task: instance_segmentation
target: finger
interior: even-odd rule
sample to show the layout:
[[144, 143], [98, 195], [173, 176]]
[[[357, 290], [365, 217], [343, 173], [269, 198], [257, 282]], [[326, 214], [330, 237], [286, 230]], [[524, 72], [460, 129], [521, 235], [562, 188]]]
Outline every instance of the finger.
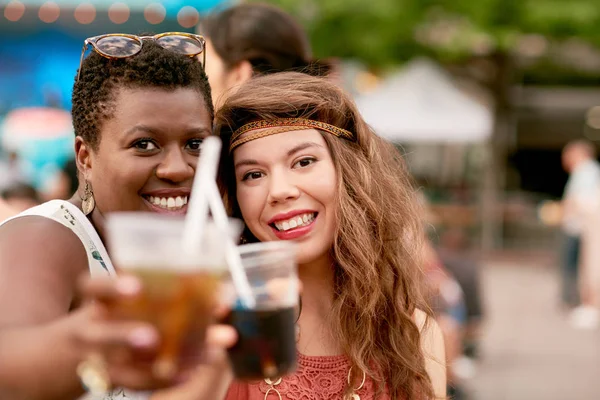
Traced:
[[214, 314], [217, 320], [219, 320], [223, 319], [228, 315], [231, 310], [231, 306], [227, 304], [217, 304]]
[[144, 351], [148, 351], [156, 349], [160, 341], [159, 332], [151, 325], [146, 323], [138, 322], [123, 321], [121, 322], [89, 322], [85, 329], [79, 330], [75, 335], [75, 339], [83, 348], [96, 349], [103, 351], [107, 351], [115, 347], [127, 347]]
[[97, 278], [93, 279], [87, 278], [81, 279], [78, 286], [80, 291], [85, 299], [98, 301], [106, 303], [114, 302], [116, 300], [123, 297], [127, 298], [136, 296], [140, 294], [142, 290], [142, 284], [135, 276], [125, 275], [115, 279], [107, 278]]
[[232, 347], [238, 341], [238, 336], [236, 330], [232, 327], [228, 325], [213, 325], [208, 328], [206, 336], [206, 340], [207, 348], [219, 348], [223, 349]]

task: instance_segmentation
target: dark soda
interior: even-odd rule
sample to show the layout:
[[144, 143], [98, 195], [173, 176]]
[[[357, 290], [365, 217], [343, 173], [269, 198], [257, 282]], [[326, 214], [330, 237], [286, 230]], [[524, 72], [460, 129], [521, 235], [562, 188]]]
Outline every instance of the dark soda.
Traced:
[[239, 336], [237, 344], [229, 350], [229, 355], [236, 377], [245, 380], [256, 380], [279, 377], [294, 372], [296, 368], [296, 345], [295, 328], [296, 312], [294, 307], [269, 310], [234, 309], [228, 317], [228, 323], [235, 327]]

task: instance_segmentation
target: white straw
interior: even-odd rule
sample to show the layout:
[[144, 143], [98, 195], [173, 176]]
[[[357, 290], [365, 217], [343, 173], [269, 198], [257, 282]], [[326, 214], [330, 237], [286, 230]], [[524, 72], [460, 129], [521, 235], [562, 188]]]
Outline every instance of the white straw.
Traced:
[[[255, 300], [242, 263], [240, 255], [234, 242], [228, 235], [226, 245], [226, 256], [232, 277], [233, 284], [240, 299], [246, 308], [255, 308]], [[218, 190], [216, 184], [212, 183], [205, 188], [205, 193], [208, 199], [209, 207], [216, 225], [222, 229], [227, 229], [228, 223], [228, 217]]]
[[201, 156], [199, 159], [197, 167], [191, 195], [189, 198], [188, 208], [184, 230], [183, 241], [184, 251], [191, 254], [201, 241], [203, 236], [203, 232], [208, 216], [208, 199], [205, 195], [203, 190], [207, 182], [214, 182], [216, 178], [217, 168], [219, 160], [221, 145], [221, 141], [216, 137], [209, 137], [203, 140], [201, 148]]
[[196, 246], [201, 243], [204, 227], [207, 222], [209, 209], [211, 211], [216, 225], [223, 232], [226, 242], [226, 258], [232, 277], [233, 284], [240, 299], [244, 306], [248, 308], [253, 308], [255, 303], [251, 288], [244, 270], [240, 255], [235, 244], [229, 234], [229, 224], [228, 217], [215, 181], [216, 177], [221, 147], [221, 140], [216, 137], [212, 136], [204, 139], [201, 150], [201, 154], [196, 171], [193, 187], [188, 206], [188, 210], [185, 223], [183, 241], [184, 251], [192, 254]]

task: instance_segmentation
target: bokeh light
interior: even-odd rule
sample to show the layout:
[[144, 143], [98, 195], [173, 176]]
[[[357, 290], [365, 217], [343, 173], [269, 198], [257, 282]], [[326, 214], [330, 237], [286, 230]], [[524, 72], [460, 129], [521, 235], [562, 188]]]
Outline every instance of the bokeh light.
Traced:
[[110, 20], [115, 24], [122, 24], [128, 21], [130, 15], [130, 11], [128, 6], [124, 3], [117, 2], [111, 5], [108, 11], [108, 15]]
[[198, 24], [200, 17], [198, 11], [194, 7], [190, 6], [186, 6], [181, 8], [177, 15], [177, 20], [180, 25], [185, 28], [191, 28]]
[[147, 6], [144, 11], [144, 16], [147, 21], [151, 24], [158, 24], [164, 21], [166, 14], [166, 9], [161, 4], [157, 3], [152, 3]]
[[60, 7], [54, 2], [50, 1], [43, 4], [40, 8], [38, 12], [38, 17], [39, 15], [40, 20], [46, 23], [52, 23], [56, 21], [60, 15]]
[[75, 19], [81, 24], [90, 24], [95, 20], [96, 16], [96, 10], [94, 6], [90, 3], [82, 3], [76, 7], [74, 14]]
[[15, 22], [19, 20], [23, 17], [25, 10], [25, 5], [19, 1], [13, 0], [7, 4], [4, 10], [4, 15], [6, 19], [10, 21]]
[[586, 116], [586, 121], [587, 125], [594, 129], [599, 130], [600, 130], [600, 106], [596, 106], [589, 109]]

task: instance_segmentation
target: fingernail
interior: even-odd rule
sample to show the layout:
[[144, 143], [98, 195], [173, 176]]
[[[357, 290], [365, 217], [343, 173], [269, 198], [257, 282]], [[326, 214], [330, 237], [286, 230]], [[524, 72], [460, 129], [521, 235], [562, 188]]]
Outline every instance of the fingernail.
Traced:
[[138, 294], [141, 290], [142, 285], [138, 279], [134, 277], [128, 276], [117, 279], [116, 285], [118, 292], [123, 295], [134, 295]]
[[129, 343], [135, 347], [151, 347], [155, 345], [158, 341], [158, 335], [153, 328], [144, 327], [134, 329], [129, 335], [128, 338]]

